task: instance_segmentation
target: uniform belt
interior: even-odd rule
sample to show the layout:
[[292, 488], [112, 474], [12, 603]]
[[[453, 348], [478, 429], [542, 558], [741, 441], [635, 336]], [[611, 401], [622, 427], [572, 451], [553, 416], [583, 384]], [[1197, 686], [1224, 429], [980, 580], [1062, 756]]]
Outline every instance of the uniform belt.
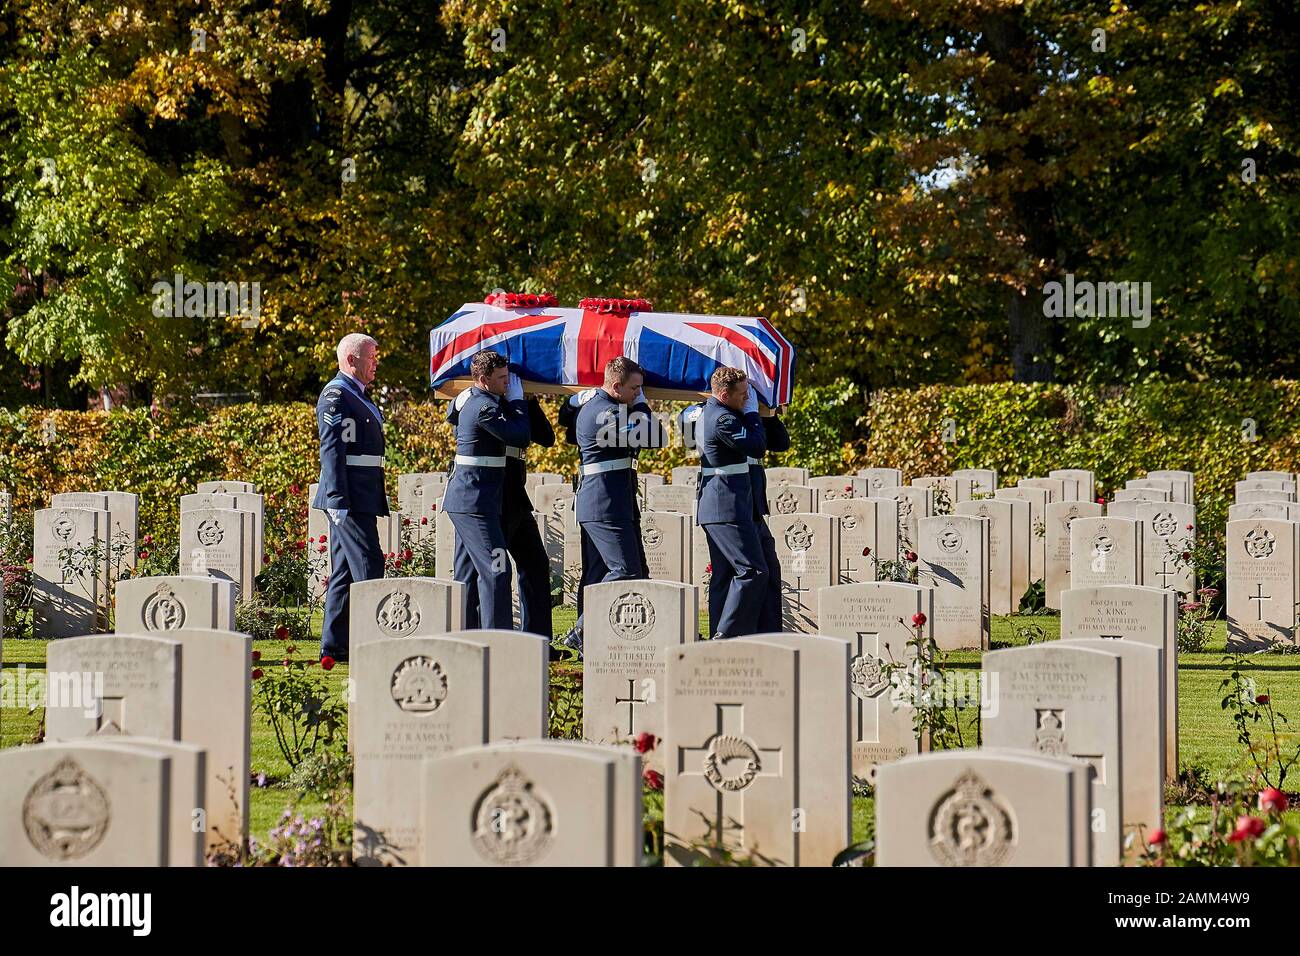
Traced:
[[380, 455], [346, 455], [346, 465], [350, 466], [373, 467], [383, 468], [385, 464], [384, 456]]
[[457, 454], [454, 459], [456, 465], [483, 467], [500, 468], [504, 468], [506, 464], [506, 456], [474, 456]]
[[762, 460], [749, 456], [746, 462], [748, 466], [758, 465], [762, 465]]
[[701, 476], [725, 475], [748, 475], [749, 471], [749, 464], [745, 462], [714, 467], [705, 466], [701, 468], [700, 472]]
[[511, 446], [507, 446], [505, 449], [505, 453], [506, 457], [521, 459], [525, 458], [523, 449]]
[[592, 475], [633, 468], [633, 458], [623, 458], [581, 465], [581, 475]]

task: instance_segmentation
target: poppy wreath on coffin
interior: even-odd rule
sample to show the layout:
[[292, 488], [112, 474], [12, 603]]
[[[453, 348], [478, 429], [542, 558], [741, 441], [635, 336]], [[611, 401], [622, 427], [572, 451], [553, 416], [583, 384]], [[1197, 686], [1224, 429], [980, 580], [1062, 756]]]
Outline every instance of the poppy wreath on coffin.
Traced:
[[632, 299], [593, 297], [585, 297], [579, 301], [579, 309], [601, 313], [617, 313], [648, 312], [653, 310], [653, 305], [649, 300], [636, 298]]
[[484, 303], [505, 309], [548, 308], [558, 306], [558, 300], [555, 294], [549, 292], [537, 294], [509, 292], [491, 293], [484, 299]]

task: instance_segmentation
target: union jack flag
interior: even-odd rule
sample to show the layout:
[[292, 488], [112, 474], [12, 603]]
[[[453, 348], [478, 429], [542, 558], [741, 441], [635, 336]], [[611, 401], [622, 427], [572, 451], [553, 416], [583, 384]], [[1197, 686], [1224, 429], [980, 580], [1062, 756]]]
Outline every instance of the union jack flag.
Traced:
[[468, 375], [469, 361], [476, 352], [489, 348], [506, 356], [515, 372], [528, 381], [558, 385], [595, 386], [602, 384], [604, 367], [611, 358], [626, 354], [645, 369], [646, 386], [707, 394], [710, 376], [720, 365], [744, 369], [762, 402], [773, 407], [789, 404], [792, 395], [795, 349], [765, 318], [650, 312], [611, 313], [579, 308], [502, 308], [484, 303], [467, 303], [430, 332], [431, 388]]

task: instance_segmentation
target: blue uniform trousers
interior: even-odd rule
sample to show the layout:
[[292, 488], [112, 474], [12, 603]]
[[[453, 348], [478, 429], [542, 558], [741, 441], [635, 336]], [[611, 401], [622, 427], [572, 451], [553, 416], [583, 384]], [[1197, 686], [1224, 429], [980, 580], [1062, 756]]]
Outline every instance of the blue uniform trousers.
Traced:
[[350, 587], [353, 582], [381, 578], [384, 572], [384, 557], [379, 544], [376, 515], [349, 512], [340, 524], [330, 520], [329, 545], [332, 566], [326, 591], [320, 654], [346, 662], [349, 654], [349, 605]]
[[508, 556], [508, 544], [498, 516], [493, 516], [447, 512], [457, 533], [454, 567], [454, 579], [477, 591], [478, 626], [485, 629], [514, 630], [511, 603], [511, 565]]
[[[589, 521], [581, 522], [583, 561], [582, 586], [617, 580], [643, 579], [647, 576], [642, 556], [644, 552], [638, 528], [634, 522]], [[580, 604], [580, 611], [576, 626], [581, 633], [583, 627], [584, 613]]]
[[702, 525], [707, 540], [712, 566], [709, 599], [710, 634], [731, 638], [756, 633], [765, 592], [768, 572], [755, 524], [751, 521], [735, 523], [709, 523]]
[[757, 624], [757, 633], [779, 633], [783, 632], [782, 599], [782, 574], [774, 540], [766, 520], [760, 519], [756, 523], [757, 534], [767, 573]]
[[[521, 617], [520, 630], [538, 634], [550, 640], [553, 636], [550, 561], [535, 520], [529, 515], [520, 515], [505, 531], [508, 552], [515, 566], [520, 594]], [[480, 622], [477, 573], [470, 563], [465, 628], [480, 628]]]

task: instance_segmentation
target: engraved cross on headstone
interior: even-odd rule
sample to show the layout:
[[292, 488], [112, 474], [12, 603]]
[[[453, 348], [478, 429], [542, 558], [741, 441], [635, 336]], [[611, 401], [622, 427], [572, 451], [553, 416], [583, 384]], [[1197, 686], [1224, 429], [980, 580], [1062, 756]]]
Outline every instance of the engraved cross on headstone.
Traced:
[[792, 600], [792, 609], [799, 611], [806, 611], [810, 609], [804, 602], [802, 595], [812, 590], [802, 586], [802, 575], [797, 575], [794, 587], [783, 581], [783, 587], [787, 595], [793, 595]]
[[649, 704], [649, 700], [636, 697], [634, 693], [635, 682], [633, 678], [628, 678], [629, 689], [627, 698], [615, 698], [615, 704], [619, 705], [624, 703], [628, 703], [628, 729], [625, 736], [631, 737], [635, 734], [634, 723], [634, 709], [637, 704]]
[[1257, 621], [1263, 621], [1262, 604], [1263, 600], [1271, 599], [1271, 595], [1264, 595], [1262, 592], [1262, 583], [1257, 583], [1256, 587], [1257, 593], [1254, 595], [1248, 595], [1249, 600], [1260, 602], [1257, 605]]
[[104, 696], [100, 701], [99, 712], [96, 718], [96, 725], [93, 735], [119, 735], [125, 733], [124, 704], [124, 698]]
[[[683, 768], [680, 775], [690, 777], [704, 776], [715, 792], [715, 807], [711, 841], [720, 846], [735, 848], [744, 843], [744, 792], [763, 778], [779, 778], [784, 775], [782, 748], [760, 748], [744, 735], [744, 704], [716, 704], [716, 731], [699, 747], [678, 747], [678, 766]], [[727, 759], [717, 755], [711, 762], [710, 757], [717, 742], [723, 737], [737, 739], [752, 750], [754, 755], [752, 773], [746, 770], [746, 757], [734, 756]], [[710, 763], [723, 781], [722, 787], [709, 776]]]
[[[853, 739], [858, 742], [879, 743], [880, 703], [888, 687], [887, 683], [884, 687], [867, 697], [863, 697], [851, 691], [850, 698], [852, 705]], [[858, 631], [855, 638], [854, 651], [850, 664], [859, 657], [880, 659], [880, 636], [878, 632], [864, 632]], [[850, 674], [850, 687], [852, 688], [852, 674]]]
[[[1169, 569], [1168, 558], [1162, 558], [1162, 568], [1156, 575], [1158, 578], [1165, 579], [1176, 576], [1176, 572]], [[1160, 588], [1169, 588], [1170, 586], [1166, 580], [1161, 580]]]

